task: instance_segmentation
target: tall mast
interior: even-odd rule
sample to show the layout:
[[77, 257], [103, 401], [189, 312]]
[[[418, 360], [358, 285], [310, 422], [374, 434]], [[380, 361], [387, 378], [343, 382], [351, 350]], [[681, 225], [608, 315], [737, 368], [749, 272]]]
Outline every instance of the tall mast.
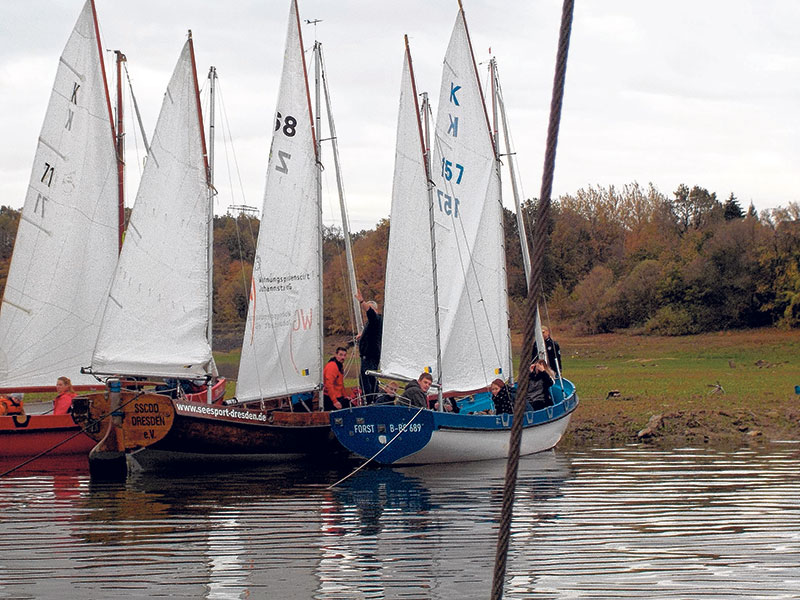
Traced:
[[344, 194], [338, 147], [338, 142], [332, 112], [328, 83], [323, 59], [322, 44], [318, 42], [315, 47], [317, 48], [317, 59], [321, 67], [322, 81], [326, 104], [326, 108], [330, 133], [340, 206], [342, 224], [352, 303], [355, 317], [356, 331], [361, 332], [363, 328], [363, 321], [359, 302], [355, 297], [358, 291], [350, 234], [349, 222]]
[[117, 99], [116, 139], [118, 187], [118, 250], [121, 251], [124, 231], [124, 133], [123, 108], [122, 64], [126, 60], [125, 55], [121, 51], [117, 50], [115, 52], [116, 59]]
[[508, 159], [509, 170], [516, 211], [516, 218], [526, 280], [526, 287], [530, 286], [531, 263], [528, 243], [517, 180], [514, 152], [512, 152], [506, 114], [497, 72], [496, 62], [493, 58], [490, 64], [492, 84], [494, 91], [494, 98], [502, 120], [503, 133], [505, 142], [506, 155]]
[[[209, 156], [207, 150], [197, 75], [196, 63], [191, 30], [189, 30], [188, 37], [197, 110], [202, 151], [205, 167], [208, 198], [207, 273], [208, 308], [207, 325], [207, 337], [209, 348], [213, 348], [212, 344], [213, 340], [212, 330], [213, 320], [213, 307], [212, 303], [213, 295], [213, 189], [211, 181], [211, 168], [209, 164]], [[211, 375], [216, 376], [216, 366], [212, 357], [209, 370]], [[211, 402], [211, 383], [209, 380], [208, 391], [208, 401]], [[211, 119], [213, 120], [213, 110]]]
[[[499, 82], [497, 78], [496, 58], [492, 57], [489, 63], [489, 67], [492, 95], [492, 135], [496, 151], [496, 162], [498, 174], [498, 182], [502, 185], [501, 175], [500, 173], [502, 165], [499, 148], [498, 116], [499, 94]], [[506, 312], [509, 323], [507, 340], [509, 356], [513, 356], [511, 336], [509, 303], [508, 294], [506, 294]], [[521, 222], [518, 196], [514, 179], [514, 171], [512, 165], [510, 169], [516, 205], [516, 212], [518, 219], [518, 224]], [[525, 249], [522, 252], [524, 265], [527, 265], [527, 247], [524, 232], [519, 229], [521, 238], [521, 245], [525, 245]], [[514, 384], [514, 374], [512, 368], [509, 377], [509, 383]], [[501, 226], [504, 230], [504, 211], [501, 210]], [[506, 271], [506, 290], [508, 287], [508, 274]], [[507, 129], [506, 131], [506, 141], [508, 145]], [[526, 271], [526, 281], [528, 280], [527, 269]], [[502, 187], [501, 188], [501, 199], [502, 197]]]
[[[104, 60], [103, 56], [104, 54], [100, 38], [99, 28], [94, 0], [91, 0], [91, 4], [92, 16], [102, 77], [111, 132], [114, 147], [118, 149], [119, 140], [116, 133], [109, 92]], [[118, 192], [118, 205], [120, 208], [120, 216], [118, 226], [121, 232], [124, 225], [124, 198], [121, 186]], [[118, 180], [123, 178], [123, 165], [121, 157], [118, 155]], [[118, 103], [121, 95], [118, 91]], [[121, 249], [121, 237], [118, 248]]]
[[[321, 71], [319, 56], [319, 42], [315, 41], [314, 47], [315, 61], [315, 109], [314, 118], [317, 133], [321, 131], [321, 87], [320, 83]], [[315, 143], [317, 162], [316, 187], [318, 215], [318, 234], [321, 239], [323, 230], [322, 217], [322, 183], [321, 172], [322, 168], [321, 157], [321, 140], [318, 135]], [[320, 241], [319, 264], [319, 286], [320, 308], [324, 306], [323, 297], [323, 268], [322, 241]], [[321, 309], [318, 320], [320, 331], [320, 374], [324, 361], [323, 351], [324, 347], [324, 325], [323, 312]], [[320, 389], [319, 398], [319, 404], [320, 410], [324, 410], [324, 395]]]
[[427, 92], [422, 93], [422, 112], [424, 123], [420, 121], [420, 108], [417, 100], [418, 96], [408, 38], [406, 34], [405, 41], [407, 58], [418, 123], [425, 175], [427, 183], [430, 243], [432, 263], [433, 296], [436, 349], [436, 380], [438, 391], [438, 401], [439, 411], [443, 410], [442, 365], [441, 337], [438, 290], [438, 279], [436, 255], [435, 219], [434, 204], [434, 184], [431, 177], [430, 130], [428, 98]]
[[[208, 73], [209, 85], [209, 124], [208, 157], [208, 195], [209, 209], [208, 232], [208, 263], [209, 267], [208, 288], [208, 329], [207, 333], [209, 345], [212, 349], [213, 335], [213, 237], [214, 215], [214, 198], [215, 194], [214, 181], [214, 156], [215, 134], [215, 87], [217, 76], [215, 67], [211, 66]], [[213, 403], [212, 381], [207, 386], [207, 403]]]

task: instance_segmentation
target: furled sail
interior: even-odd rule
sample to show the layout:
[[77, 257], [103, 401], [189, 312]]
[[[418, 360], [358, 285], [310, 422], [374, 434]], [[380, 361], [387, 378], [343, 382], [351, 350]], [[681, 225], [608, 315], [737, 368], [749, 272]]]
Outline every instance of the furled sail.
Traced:
[[499, 172], [485, 108], [466, 27], [463, 11], [459, 11], [445, 58], [438, 107], [432, 169], [432, 178], [435, 184], [434, 200], [435, 226], [444, 389], [465, 391], [485, 387], [497, 376], [504, 378], [511, 373], [510, 352], [508, 346], [507, 298]]
[[423, 156], [424, 144], [410, 54], [407, 49], [403, 66], [398, 120], [389, 241], [386, 270], [381, 371], [387, 374], [416, 379], [423, 370], [428, 370], [436, 376], [436, 353], [428, 183]]
[[89, 365], [118, 252], [118, 199], [116, 154], [110, 107], [92, 1], [88, 0], [63, 51], [38, 143], [30, 181], [22, 213], [0, 314], [0, 387], [53, 386], [59, 376], [69, 376], [74, 384], [96, 383], [91, 376], [80, 374], [80, 367]]
[[209, 221], [212, 217], [208, 184], [205, 146], [192, 47], [190, 38], [185, 44], [166, 91], [108, 300], [92, 363], [94, 373], [188, 378], [214, 374], [215, 368], [207, 335], [209, 298], [207, 284], [210, 267], [208, 263]]
[[236, 392], [237, 398], [243, 401], [289, 394], [313, 389], [321, 382], [321, 332], [322, 304], [320, 280], [321, 274], [321, 209], [316, 191], [318, 170], [310, 101], [297, 5], [294, 0], [291, 4], [283, 68], [268, 166], [266, 187], [252, 280], [251, 291]]

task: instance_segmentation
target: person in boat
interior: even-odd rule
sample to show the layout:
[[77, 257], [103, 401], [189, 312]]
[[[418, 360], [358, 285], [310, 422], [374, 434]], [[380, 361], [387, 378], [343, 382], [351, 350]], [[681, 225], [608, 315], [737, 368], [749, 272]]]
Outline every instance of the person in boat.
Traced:
[[513, 414], [514, 406], [507, 387], [505, 383], [502, 379], [498, 378], [491, 382], [490, 388], [495, 409], [495, 414]]
[[21, 394], [10, 394], [7, 396], [0, 396], [0, 416], [7, 415], [19, 415], [24, 414], [24, 406]]
[[[551, 338], [549, 326], [542, 326], [542, 332], [546, 354], [548, 364], [555, 373], [562, 374], [561, 356], [559, 344]], [[537, 344], [534, 343], [532, 359], [535, 361], [538, 357], [538, 351]]]
[[350, 401], [346, 396], [343, 373], [344, 371], [344, 362], [347, 357], [347, 349], [341, 346], [336, 348], [335, 354], [328, 362], [323, 369], [324, 405], [324, 410], [328, 411], [342, 409], [350, 406]]
[[399, 388], [399, 382], [392, 380], [386, 383], [382, 388], [384, 393], [377, 399], [376, 403], [381, 404], [393, 404], [397, 402], [398, 397], [397, 392]]
[[73, 388], [71, 381], [68, 377], [62, 376], [57, 379], [56, 387], [57, 395], [54, 400], [53, 415], [61, 415], [68, 414], [72, 406], [72, 401], [77, 394]]
[[371, 375], [367, 375], [366, 371], [378, 369], [380, 360], [382, 335], [382, 316], [379, 311], [377, 302], [373, 300], [365, 301], [360, 291], [355, 296], [361, 307], [366, 312], [367, 321], [362, 330], [357, 336], [360, 358], [360, 373], [359, 382], [366, 404], [374, 403], [379, 393], [377, 377]]
[[555, 381], [555, 373], [547, 364], [545, 360], [541, 359], [537, 359], [531, 363], [529, 381], [526, 397], [526, 401], [529, 403], [533, 410], [538, 410], [553, 405], [550, 389]]
[[401, 398], [403, 402], [415, 407], [428, 408], [427, 393], [433, 381], [432, 374], [423, 371], [416, 381], [412, 381], [407, 384]]

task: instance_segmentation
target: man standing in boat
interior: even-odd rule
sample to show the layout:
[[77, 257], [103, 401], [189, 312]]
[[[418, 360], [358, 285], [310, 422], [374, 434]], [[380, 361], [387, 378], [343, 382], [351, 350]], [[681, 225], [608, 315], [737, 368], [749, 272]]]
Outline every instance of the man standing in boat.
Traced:
[[328, 411], [341, 409], [350, 406], [350, 401], [345, 395], [343, 371], [344, 362], [347, 357], [347, 349], [343, 347], [337, 347], [334, 355], [328, 362], [323, 369], [324, 401], [324, 410]]
[[355, 296], [362, 309], [366, 311], [367, 322], [357, 337], [360, 357], [360, 373], [359, 382], [363, 396], [367, 404], [374, 403], [379, 392], [377, 378], [366, 373], [369, 370], [377, 370], [380, 362], [382, 334], [382, 316], [378, 310], [378, 304], [374, 301], [365, 301], [360, 291]]
[[[555, 372], [557, 376], [560, 376], [562, 372], [560, 347], [558, 343], [550, 337], [550, 329], [546, 326], [542, 326], [542, 335], [543, 335], [547, 361], [548, 366]], [[538, 357], [538, 351], [537, 344], [534, 343], [532, 360], [535, 361]]]

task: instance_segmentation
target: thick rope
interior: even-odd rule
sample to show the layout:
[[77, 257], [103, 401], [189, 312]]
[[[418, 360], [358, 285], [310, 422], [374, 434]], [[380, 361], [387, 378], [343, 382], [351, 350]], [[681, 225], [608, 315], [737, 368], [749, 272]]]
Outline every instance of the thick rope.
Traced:
[[509, 452], [503, 496], [503, 503], [498, 537], [492, 593], [492, 600], [501, 600], [503, 593], [519, 459], [526, 396], [529, 378], [529, 369], [535, 341], [535, 313], [541, 294], [541, 281], [547, 242], [547, 232], [558, 135], [564, 90], [569, 43], [574, 9], [574, 0], [564, 0], [557, 55], [540, 199], [538, 206], [531, 256], [531, 277], [526, 301], [525, 318], [525, 327], [513, 421], [510, 435]]

